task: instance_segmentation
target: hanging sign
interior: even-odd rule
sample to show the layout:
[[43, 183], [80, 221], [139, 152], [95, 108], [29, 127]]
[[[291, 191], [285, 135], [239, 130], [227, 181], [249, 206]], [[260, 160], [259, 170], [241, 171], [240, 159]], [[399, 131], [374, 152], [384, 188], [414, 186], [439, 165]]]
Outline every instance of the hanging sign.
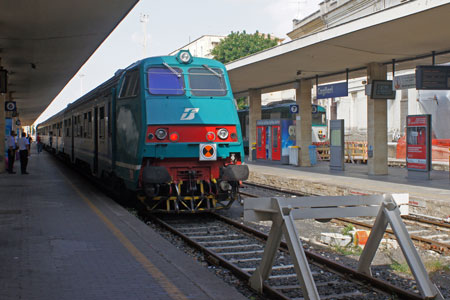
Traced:
[[16, 102], [12, 101], [6, 101], [5, 104], [5, 111], [16, 111]]
[[409, 170], [429, 172], [431, 169], [431, 115], [412, 115], [407, 117], [407, 139], [406, 158], [408, 171]]
[[414, 74], [406, 74], [408, 75], [395, 76], [393, 82], [393, 87], [395, 90], [399, 90], [416, 88], [416, 75]]
[[0, 93], [7, 93], [7, 70], [1, 69], [0, 70]]
[[290, 105], [290, 112], [294, 114], [298, 113], [299, 109], [299, 106], [296, 104], [292, 105]]
[[317, 86], [316, 95], [317, 93], [317, 99], [323, 99], [330, 98], [343, 97], [348, 96], [348, 86], [347, 82], [344, 82], [340, 83]]
[[432, 65], [430, 66], [416, 66], [416, 89], [421, 90], [450, 90], [450, 66], [436, 66]]

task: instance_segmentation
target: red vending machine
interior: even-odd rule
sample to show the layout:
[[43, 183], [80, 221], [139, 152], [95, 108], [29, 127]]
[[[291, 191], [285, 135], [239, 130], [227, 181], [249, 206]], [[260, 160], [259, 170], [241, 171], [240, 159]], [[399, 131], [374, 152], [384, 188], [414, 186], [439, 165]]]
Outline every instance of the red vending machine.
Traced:
[[257, 159], [281, 161], [281, 120], [257, 120], [257, 134], [256, 155]]

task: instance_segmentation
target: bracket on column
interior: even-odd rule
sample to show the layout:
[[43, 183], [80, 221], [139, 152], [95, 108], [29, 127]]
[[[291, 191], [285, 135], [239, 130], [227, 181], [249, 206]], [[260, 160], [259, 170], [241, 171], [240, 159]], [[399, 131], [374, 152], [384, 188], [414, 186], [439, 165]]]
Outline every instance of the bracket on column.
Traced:
[[401, 219], [399, 207], [395, 199], [408, 199], [408, 194], [388, 194], [384, 195], [356, 196], [334, 196], [287, 198], [282, 197], [264, 198], [246, 198], [244, 205], [244, 221], [273, 221], [272, 226], [263, 256], [260, 264], [250, 278], [250, 286], [257, 291], [262, 292], [264, 282], [269, 277], [283, 233], [284, 234], [289, 252], [293, 260], [296, 273], [305, 299], [320, 299], [300, 238], [295, 225], [295, 220], [306, 219], [325, 219], [349, 217], [376, 217], [375, 223], [359, 261], [358, 271], [371, 276], [370, 266], [386, 229], [387, 225], [390, 224], [415, 279], [421, 295], [428, 299], [444, 299], [437, 287], [432, 283]]

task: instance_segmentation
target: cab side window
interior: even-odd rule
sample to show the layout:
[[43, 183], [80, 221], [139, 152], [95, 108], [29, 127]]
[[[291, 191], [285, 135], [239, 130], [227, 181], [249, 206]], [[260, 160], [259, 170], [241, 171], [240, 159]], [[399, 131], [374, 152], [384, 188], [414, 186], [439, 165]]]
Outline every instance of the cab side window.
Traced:
[[122, 82], [121, 88], [120, 89], [119, 98], [125, 98], [137, 96], [139, 92], [139, 74], [137, 70], [133, 71], [131, 71], [126, 73]]

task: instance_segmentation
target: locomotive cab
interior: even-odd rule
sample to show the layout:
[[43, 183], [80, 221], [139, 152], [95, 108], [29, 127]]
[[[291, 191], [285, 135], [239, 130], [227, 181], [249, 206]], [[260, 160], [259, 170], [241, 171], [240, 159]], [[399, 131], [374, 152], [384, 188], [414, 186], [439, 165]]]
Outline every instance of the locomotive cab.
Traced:
[[238, 196], [240, 181], [247, 179], [249, 174], [248, 166], [242, 164], [244, 156], [241, 130], [234, 101], [225, 67], [219, 62], [208, 59], [192, 57], [189, 51], [182, 50], [174, 57], [148, 58], [142, 65], [144, 92], [143, 115], [145, 124], [142, 153], [142, 164], [139, 175], [139, 199], [152, 211], [208, 211], [229, 207]]

